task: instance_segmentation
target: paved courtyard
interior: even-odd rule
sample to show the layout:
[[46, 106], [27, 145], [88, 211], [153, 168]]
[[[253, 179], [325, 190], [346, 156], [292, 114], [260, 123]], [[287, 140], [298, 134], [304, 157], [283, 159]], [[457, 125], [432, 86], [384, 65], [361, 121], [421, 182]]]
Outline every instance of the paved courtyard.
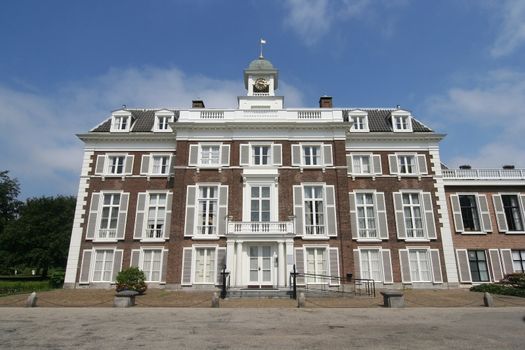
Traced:
[[381, 349], [523, 349], [525, 324], [525, 307], [508, 308], [437, 308], [375, 309], [345, 308], [290, 309], [274, 308], [257, 309], [247, 308], [226, 309], [196, 308], [136, 308], [124, 309], [102, 308], [1, 308], [0, 313], [0, 348], [5, 349], [233, 349], [346, 349], [352, 348]]

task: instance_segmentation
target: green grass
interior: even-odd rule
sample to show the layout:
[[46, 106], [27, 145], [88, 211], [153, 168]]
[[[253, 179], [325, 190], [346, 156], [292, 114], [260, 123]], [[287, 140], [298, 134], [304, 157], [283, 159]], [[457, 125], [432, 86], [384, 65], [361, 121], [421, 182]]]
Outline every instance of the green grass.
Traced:
[[34, 291], [41, 291], [52, 290], [51, 289], [48, 279], [43, 281], [0, 281], [0, 296], [14, 295], [15, 294], [30, 293]]

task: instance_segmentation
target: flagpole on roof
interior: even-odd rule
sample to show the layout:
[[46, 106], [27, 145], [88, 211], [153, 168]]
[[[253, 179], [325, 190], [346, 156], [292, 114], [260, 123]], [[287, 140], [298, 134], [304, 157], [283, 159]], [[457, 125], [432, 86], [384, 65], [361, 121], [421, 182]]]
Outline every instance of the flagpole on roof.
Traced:
[[263, 56], [263, 44], [266, 44], [266, 40], [265, 40], [261, 38], [260, 41], [260, 54], [259, 58], [261, 58], [262, 60]]

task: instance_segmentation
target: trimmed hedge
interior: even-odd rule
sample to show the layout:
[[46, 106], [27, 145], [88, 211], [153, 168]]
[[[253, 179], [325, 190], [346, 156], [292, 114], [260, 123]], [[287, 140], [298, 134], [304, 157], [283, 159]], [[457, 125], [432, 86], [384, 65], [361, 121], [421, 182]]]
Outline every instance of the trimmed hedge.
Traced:
[[516, 296], [525, 298], [525, 273], [514, 273], [505, 276], [505, 277], [501, 282], [489, 284], [485, 284], [474, 286], [470, 288], [471, 291], [480, 292], [486, 292], [494, 294]]
[[0, 281], [0, 296], [26, 293], [30, 293], [34, 291], [44, 291], [52, 289], [48, 280], [42, 281], [23, 281], [25, 282], [17, 281]]

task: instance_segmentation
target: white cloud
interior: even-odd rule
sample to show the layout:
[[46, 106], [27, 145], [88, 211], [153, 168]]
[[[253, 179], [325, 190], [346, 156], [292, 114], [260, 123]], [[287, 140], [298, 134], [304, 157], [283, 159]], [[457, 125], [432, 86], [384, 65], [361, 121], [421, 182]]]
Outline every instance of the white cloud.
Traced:
[[[56, 194], [76, 194], [82, 156], [82, 144], [74, 134], [87, 131], [101, 122], [114, 110], [125, 104], [129, 107], [152, 108], [164, 107], [187, 108], [191, 106], [191, 99], [203, 98], [207, 107], [229, 108], [236, 107], [237, 96], [244, 94], [242, 79], [230, 80], [221, 80], [203, 76], [189, 76], [176, 68], [147, 68], [114, 69], [106, 74], [84, 81], [65, 84], [56, 91], [34, 91], [28, 92], [0, 84], [0, 170], [9, 169], [12, 175], [21, 181], [23, 197]], [[301, 106], [303, 102], [300, 91], [285, 82], [281, 82], [281, 93], [286, 95], [287, 106]]]
[[495, 57], [499, 57], [508, 55], [515, 51], [517, 48], [525, 43], [525, 1], [521, 0], [506, 0], [503, 4], [499, 13], [501, 20], [501, 29], [491, 49], [491, 54]]
[[[466, 145], [472, 144], [468, 141], [475, 138], [477, 143], [481, 140], [485, 140], [480, 148], [476, 149], [472, 147], [459, 147], [454, 150], [452, 158], [447, 162], [454, 167], [462, 164], [470, 164], [477, 167], [498, 167], [504, 164], [513, 164], [518, 166], [525, 167], [525, 140], [523, 136], [525, 132], [525, 82], [523, 73], [506, 70], [499, 70], [490, 72], [472, 88], [463, 88], [455, 87], [448, 90], [444, 95], [435, 97], [427, 102], [427, 113], [437, 119], [446, 120], [450, 128], [455, 128], [466, 125], [462, 140], [449, 140]], [[471, 152], [470, 156], [465, 156], [465, 152]]]

